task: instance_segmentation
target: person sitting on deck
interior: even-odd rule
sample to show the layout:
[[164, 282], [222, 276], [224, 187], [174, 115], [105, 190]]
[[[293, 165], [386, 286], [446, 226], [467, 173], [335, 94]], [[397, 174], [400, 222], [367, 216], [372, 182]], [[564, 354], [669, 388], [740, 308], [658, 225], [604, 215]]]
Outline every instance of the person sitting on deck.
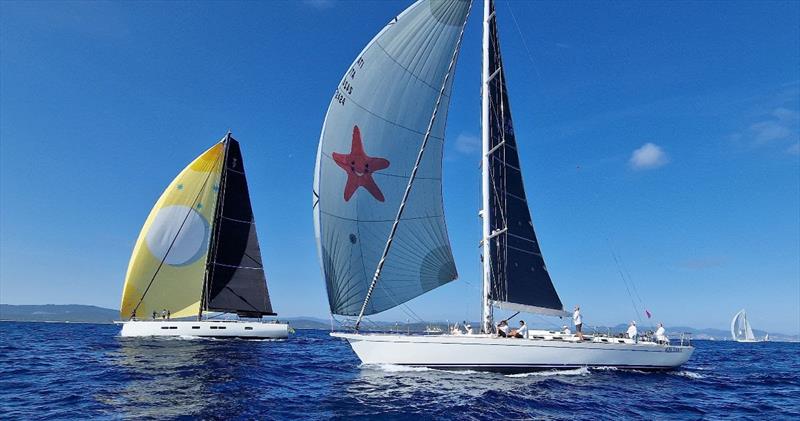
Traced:
[[571, 333], [570, 328], [569, 330], [568, 326], [564, 325], [562, 328], [562, 333], [565, 335], [570, 335]]
[[500, 321], [497, 327], [497, 331], [498, 337], [508, 338], [508, 332], [509, 328], [508, 324], [506, 320], [501, 320], [503, 321]]
[[528, 329], [524, 321], [520, 319], [520, 326], [519, 328], [512, 331], [510, 337], [515, 338], [527, 338], [528, 334]]
[[472, 328], [470, 324], [465, 324], [465, 328], [467, 336], [468, 335], [472, 335], [473, 333], [473, 332]]
[[168, 320], [171, 319], [171, 314], [170, 310], [167, 310], [167, 318]]
[[166, 319], [166, 309], [162, 309], [161, 316], [162, 319]]
[[660, 344], [669, 343], [669, 339], [666, 337], [665, 332], [665, 328], [663, 327], [663, 323], [659, 323], [658, 327], [655, 333], [656, 341]]
[[627, 335], [629, 338], [634, 340], [634, 343], [638, 343], [638, 332], [635, 321], [631, 321], [631, 323], [628, 328], [627, 331]]
[[152, 320], [155, 320], [157, 318], [157, 314], [155, 310], [153, 310], [152, 315]]
[[458, 323], [455, 323], [452, 328], [451, 330], [451, 334], [454, 335], [461, 335], [462, 333], [459, 327]]

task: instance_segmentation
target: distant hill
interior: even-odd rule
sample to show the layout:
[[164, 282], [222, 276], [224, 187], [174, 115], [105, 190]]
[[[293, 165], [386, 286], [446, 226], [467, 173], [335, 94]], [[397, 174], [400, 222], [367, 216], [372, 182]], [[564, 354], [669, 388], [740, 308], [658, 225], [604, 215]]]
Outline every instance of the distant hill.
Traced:
[[[111, 323], [115, 320], [119, 320], [119, 314], [117, 310], [88, 305], [18, 305], [0, 304], [0, 320], [105, 323]], [[408, 332], [421, 332], [430, 327], [437, 327], [445, 331], [449, 328], [446, 322], [415, 322], [411, 323], [399, 322], [370, 321], [365, 320], [362, 326], [362, 330], [370, 330]], [[710, 328], [701, 329], [679, 326], [665, 326], [670, 337], [677, 338], [684, 332], [691, 333], [693, 339], [723, 340], [730, 340], [730, 331]], [[331, 328], [331, 320], [308, 317], [292, 317], [288, 318], [278, 317], [279, 320], [289, 322], [294, 329], [316, 329], [327, 330]], [[770, 333], [770, 340], [800, 342], [799, 335], [789, 335], [777, 333]], [[596, 327], [597, 332], [607, 332], [616, 333], [623, 332], [628, 328], [624, 323], [611, 327]], [[760, 340], [767, 332], [755, 329], [754, 334]], [[334, 327], [338, 329], [348, 328], [337, 322], [333, 322]], [[474, 329], [478, 330], [479, 322], [470, 322]], [[650, 330], [650, 326], [640, 326], [640, 331]], [[595, 328], [587, 327], [584, 332], [591, 333]]]
[[95, 306], [87, 305], [18, 305], [0, 304], [0, 320], [29, 321], [51, 321], [66, 322], [110, 323], [115, 320], [119, 320], [119, 312], [116, 310]]

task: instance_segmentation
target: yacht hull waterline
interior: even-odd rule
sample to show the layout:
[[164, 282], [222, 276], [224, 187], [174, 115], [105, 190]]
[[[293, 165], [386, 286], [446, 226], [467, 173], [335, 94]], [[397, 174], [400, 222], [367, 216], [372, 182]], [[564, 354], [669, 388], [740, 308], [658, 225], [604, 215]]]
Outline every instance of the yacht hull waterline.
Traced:
[[608, 343], [499, 338], [491, 335], [438, 335], [420, 336], [388, 334], [367, 334], [332, 332], [331, 336], [347, 340], [355, 353], [364, 364], [371, 365], [385, 364], [453, 370], [469, 370], [514, 373], [587, 367], [607, 367], [653, 371], [673, 370], [688, 361], [695, 349], [690, 346], [676, 346], [651, 343]]
[[162, 320], [146, 321], [137, 320], [133, 321], [114, 322], [123, 325], [119, 336], [126, 337], [178, 337], [223, 338], [262, 339], [286, 339], [288, 335], [288, 324], [280, 323], [253, 321], [220, 321]]

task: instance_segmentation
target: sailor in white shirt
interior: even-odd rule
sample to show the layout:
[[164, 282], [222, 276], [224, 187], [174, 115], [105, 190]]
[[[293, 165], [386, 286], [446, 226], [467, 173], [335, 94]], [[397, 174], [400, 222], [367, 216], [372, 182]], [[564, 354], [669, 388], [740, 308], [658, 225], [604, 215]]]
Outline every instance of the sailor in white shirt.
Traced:
[[473, 333], [473, 332], [472, 328], [470, 324], [465, 324], [465, 328], [467, 336], [468, 335], [472, 335]]
[[528, 334], [528, 328], [523, 320], [520, 320], [520, 327], [512, 332], [510, 336], [513, 338], [527, 338]]
[[663, 323], [659, 323], [658, 327], [655, 333], [656, 341], [659, 343], [668, 343], [669, 341], [665, 334], [665, 328], [663, 327]]
[[501, 320], [497, 327], [498, 337], [502, 337], [504, 338], [508, 337], [509, 328], [506, 320]]
[[633, 339], [635, 343], [638, 343], [638, 332], [635, 321], [631, 321], [631, 323], [628, 328], [627, 330], [627, 334], [629, 338]]
[[573, 313], [573, 322], [575, 326], [577, 335], [581, 341], [583, 340], [582, 325], [582, 318], [580, 312], [580, 307], [576, 306]]
[[570, 335], [571, 333], [570, 328], [569, 330], [568, 326], [564, 325], [562, 328], [562, 333], [565, 335]]

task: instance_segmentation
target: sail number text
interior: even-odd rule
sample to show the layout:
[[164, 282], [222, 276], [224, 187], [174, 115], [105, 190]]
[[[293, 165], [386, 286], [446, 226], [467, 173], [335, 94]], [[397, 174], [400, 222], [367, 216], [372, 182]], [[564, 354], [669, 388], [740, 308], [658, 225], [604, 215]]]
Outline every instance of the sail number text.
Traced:
[[346, 102], [346, 96], [349, 96], [353, 94], [354, 88], [352, 81], [354, 80], [359, 71], [363, 66], [365, 62], [363, 57], [359, 57], [355, 64], [350, 69], [335, 92], [334, 100], [343, 106]]

